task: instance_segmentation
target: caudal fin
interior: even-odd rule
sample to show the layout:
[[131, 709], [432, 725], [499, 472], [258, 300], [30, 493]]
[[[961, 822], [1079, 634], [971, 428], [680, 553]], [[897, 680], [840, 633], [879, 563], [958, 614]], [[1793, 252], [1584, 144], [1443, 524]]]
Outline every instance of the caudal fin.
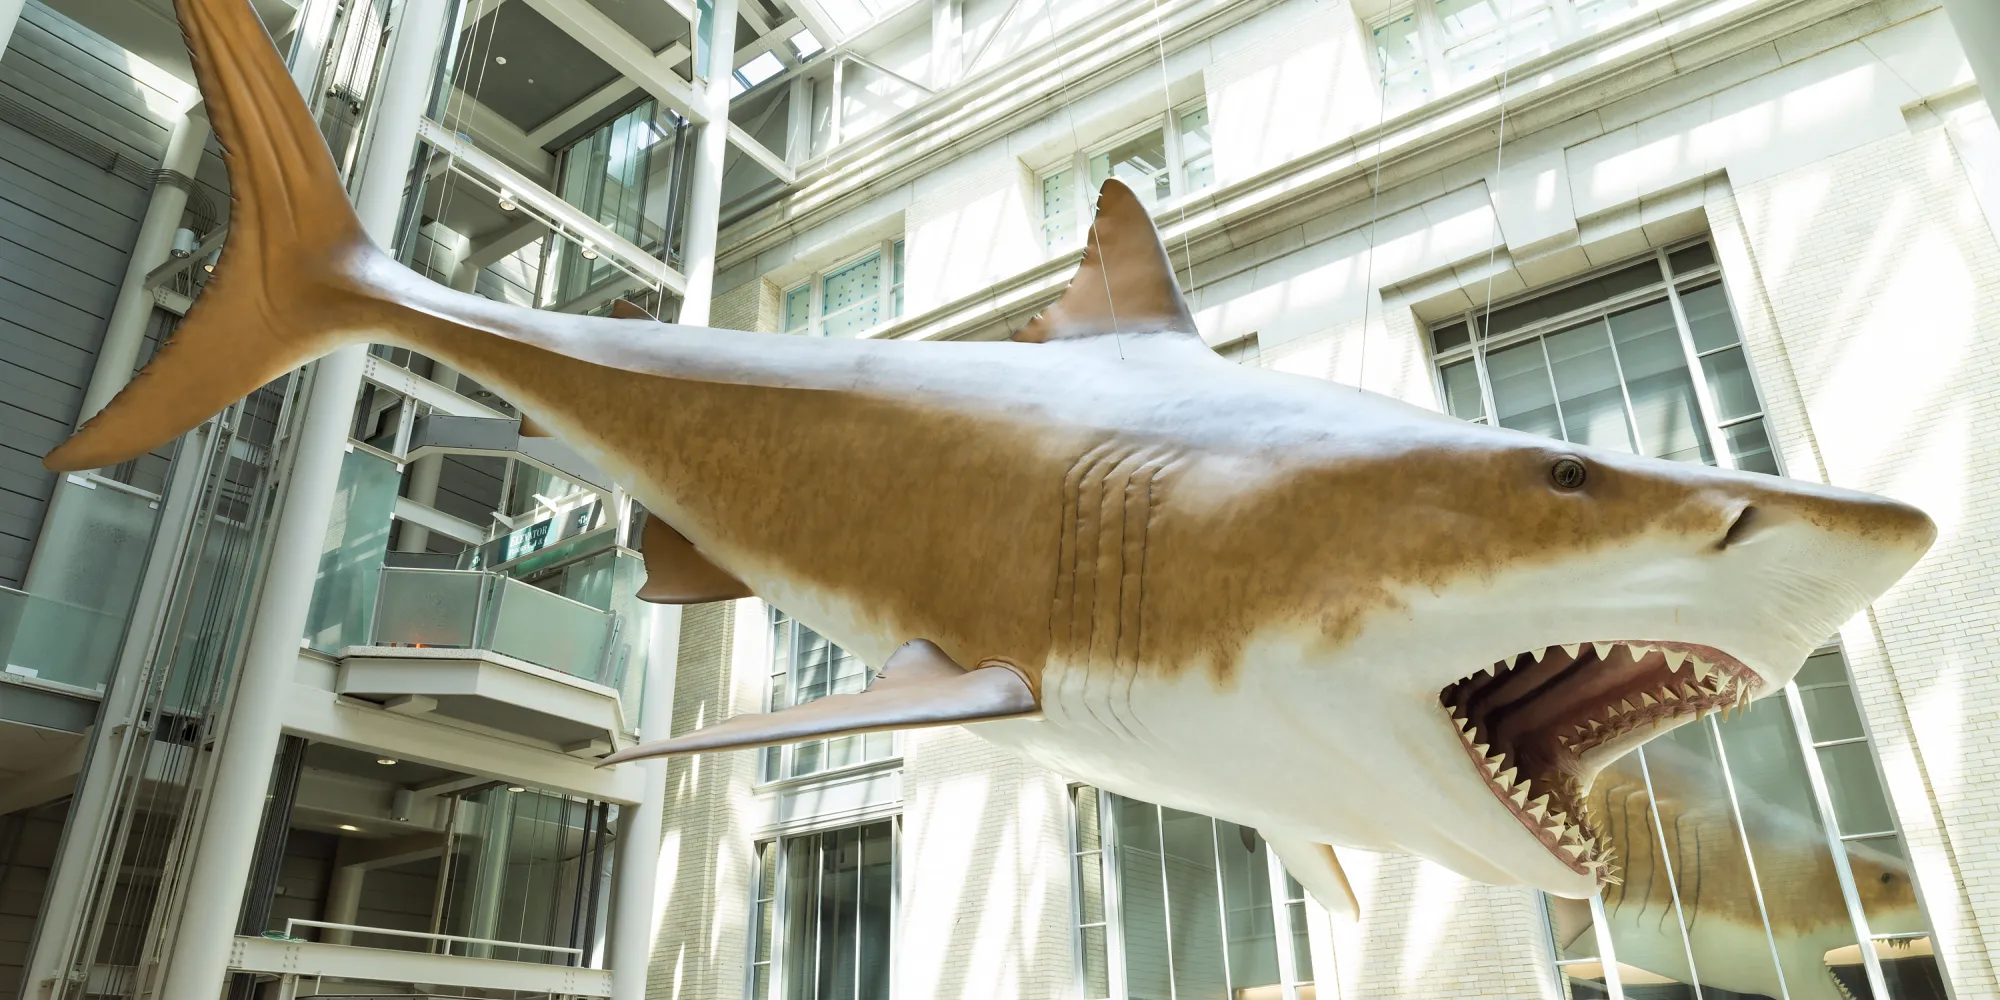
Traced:
[[104, 408], [43, 460], [46, 467], [59, 471], [105, 467], [136, 457], [185, 432], [263, 384], [347, 342], [358, 340], [355, 304], [370, 300], [358, 276], [375, 250], [359, 224], [319, 131], [248, 0], [177, 0], [176, 5], [208, 112], [223, 150], [234, 200], [226, 248], [214, 276], [189, 313], [147, 366]]

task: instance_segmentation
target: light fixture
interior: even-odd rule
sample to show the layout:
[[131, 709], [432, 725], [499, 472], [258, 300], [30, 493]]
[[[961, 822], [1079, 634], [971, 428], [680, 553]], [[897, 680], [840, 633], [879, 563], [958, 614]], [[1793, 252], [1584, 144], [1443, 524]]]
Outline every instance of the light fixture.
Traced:
[[170, 250], [171, 256], [176, 259], [184, 259], [192, 255], [197, 246], [197, 236], [193, 230], [186, 228], [179, 228], [174, 233]]
[[398, 759], [387, 757], [377, 758], [376, 762], [381, 765], [388, 766], [398, 764]]
[[583, 259], [588, 260], [593, 260], [598, 259], [599, 254], [595, 247], [589, 243], [583, 243], [580, 252]]
[[213, 274], [219, 261], [220, 250], [211, 253], [201, 264], [202, 270], [206, 273]]
[[496, 55], [494, 58], [495, 63], [499, 65], [507, 65], [507, 58], [503, 55]]
[[339, 829], [346, 832], [359, 832], [359, 827], [349, 824], [339, 824]]
[[504, 212], [512, 212], [516, 210], [518, 206], [510, 192], [502, 188], [499, 193], [498, 202], [498, 207]]
[[514, 785], [516, 786], [509, 786], [507, 790], [511, 793], [522, 793], [526, 791], [524, 786]]

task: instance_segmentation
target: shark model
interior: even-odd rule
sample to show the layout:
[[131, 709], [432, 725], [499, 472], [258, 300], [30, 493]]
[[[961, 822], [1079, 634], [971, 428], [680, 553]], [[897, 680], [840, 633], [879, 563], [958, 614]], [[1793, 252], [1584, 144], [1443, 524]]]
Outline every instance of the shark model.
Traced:
[[470, 374], [595, 461], [646, 505], [647, 599], [687, 603], [758, 595], [884, 670], [871, 688], [616, 753], [607, 762], [917, 726], [956, 724], [1052, 770], [1126, 795], [1257, 827], [1301, 883], [1334, 912], [1357, 912], [1332, 845], [1420, 855], [1473, 878], [1584, 897], [1610, 872], [1601, 837], [1580, 810], [1597, 769], [1667, 728], [1782, 687], [1816, 644], [1906, 572], [1934, 540], [1932, 521], [1904, 503], [1827, 486], [1649, 459], [1469, 424], [1362, 390], [1225, 362], [1202, 343], [1145, 209], [1120, 182], [1105, 183], [1081, 269], [1061, 299], [1007, 343], [951, 343], [813, 339], [534, 311], [455, 292], [401, 267], [365, 237], [297, 91], [244, 0], [176, 0], [233, 185], [232, 235], [217, 275], [160, 353], [109, 406], [45, 458], [50, 469], [99, 468], [148, 451], [284, 372], [345, 344], [400, 344]]

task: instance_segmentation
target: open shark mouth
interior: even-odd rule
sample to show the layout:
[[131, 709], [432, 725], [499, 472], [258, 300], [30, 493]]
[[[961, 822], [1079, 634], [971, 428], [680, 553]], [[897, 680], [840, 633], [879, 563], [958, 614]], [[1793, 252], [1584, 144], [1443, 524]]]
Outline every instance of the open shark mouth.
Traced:
[[1711, 647], [1688, 643], [1617, 641], [1553, 646], [1502, 660], [1443, 689], [1439, 700], [1459, 731], [1467, 753], [1497, 797], [1566, 867], [1604, 882], [1619, 879], [1600, 828], [1590, 814], [1587, 795], [1592, 778], [1603, 765], [1659, 732], [1707, 714], [1746, 705], [1763, 683], [1756, 673], [1733, 657]]

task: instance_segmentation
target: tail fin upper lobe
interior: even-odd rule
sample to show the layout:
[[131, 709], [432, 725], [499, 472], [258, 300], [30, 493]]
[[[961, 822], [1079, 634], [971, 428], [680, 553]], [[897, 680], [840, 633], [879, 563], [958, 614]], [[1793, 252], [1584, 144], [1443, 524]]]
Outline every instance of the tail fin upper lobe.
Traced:
[[216, 273], [184, 320], [144, 369], [104, 408], [43, 460], [46, 467], [59, 471], [99, 468], [136, 457], [185, 432], [259, 386], [345, 343], [365, 339], [366, 315], [359, 304], [385, 305], [369, 293], [361, 276], [374, 249], [353, 212], [326, 145], [268, 35], [246, 0], [177, 0], [176, 5], [200, 86], [228, 168], [233, 205], [226, 248]]

